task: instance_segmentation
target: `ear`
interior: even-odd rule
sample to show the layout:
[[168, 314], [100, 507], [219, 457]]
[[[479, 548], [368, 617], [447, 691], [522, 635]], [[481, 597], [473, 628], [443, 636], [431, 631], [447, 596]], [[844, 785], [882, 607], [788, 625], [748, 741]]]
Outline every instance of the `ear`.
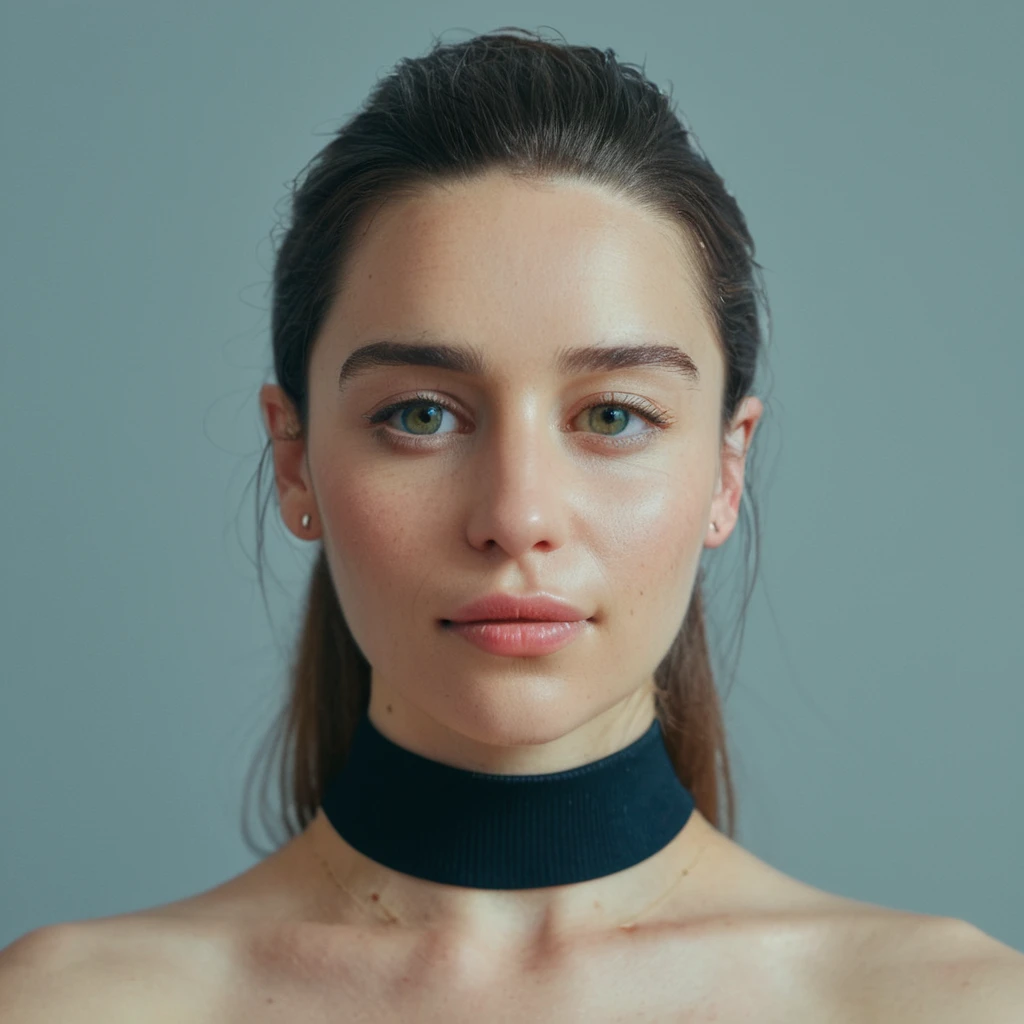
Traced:
[[[306, 442], [295, 406], [279, 385], [265, 384], [260, 390], [259, 397], [264, 423], [272, 443], [274, 472], [282, 519], [289, 530], [299, 539], [312, 540], [320, 536], [316, 504], [309, 476], [306, 452]], [[310, 528], [303, 527], [300, 520], [308, 513], [310, 517]]]
[[[746, 458], [754, 433], [764, 411], [763, 403], [753, 395], [744, 398], [731, 422], [723, 440], [719, 461], [719, 471], [708, 520], [706, 546], [713, 549], [726, 541], [735, 527], [738, 518], [744, 483]], [[711, 527], [711, 521], [717, 525], [717, 531]]]

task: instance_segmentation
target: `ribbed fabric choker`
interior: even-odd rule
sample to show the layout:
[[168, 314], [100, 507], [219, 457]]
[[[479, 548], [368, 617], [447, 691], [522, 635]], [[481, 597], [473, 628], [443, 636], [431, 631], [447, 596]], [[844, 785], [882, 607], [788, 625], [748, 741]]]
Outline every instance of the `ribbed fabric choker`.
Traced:
[[693, 797], [674, 772], [657, 718], [641, 738], [611, 755], [570, 770], [534, 775], [491, 774], [457, 768], [416, 754], [384, 737], [365, 713], [356, 726], [347, 763], [327, 783], [321, 806], [332, 826], [350, 845], [378, 863], [412, 876], [443, 883], [483, 889], [537, 888], [584, 881], [624, 870], [661, 850], [682, 830], [694, 808]]

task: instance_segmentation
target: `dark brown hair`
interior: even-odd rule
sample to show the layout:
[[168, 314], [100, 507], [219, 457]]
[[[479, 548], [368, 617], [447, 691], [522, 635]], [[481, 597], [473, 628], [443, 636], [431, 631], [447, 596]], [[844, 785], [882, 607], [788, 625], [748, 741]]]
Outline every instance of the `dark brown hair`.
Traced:
[[[340, 284], [341, 271], [372, 212], [391, 197], [419, 195], [432, 185], [464, 181], [497, 168], [525, 182], [558, 177], [595, 183], [676, 221], [700, 265], [703, 309], [714, 329], [726, 369], [720, 416], [720, 440], [742, 398], [751, 393], [762, 342], [759, 312], [770, 313], [744, 214], [664, 94], [635, 66], [617, 61], [614, 51], [550, 41], [532, 32], [508, 26], [456, 44], [435, 43], [425, 57], [402, 60], [292, 183], [290, 219], [277, 250], [273, 274], [272, 349], [277, 382], [293, 403], [304, 436], [308, 426], [307, 374], [312, 346]], [[301, 832], [316, 813], [326, 779], [345, 762], [354, 725], [369, 703], [370, 667], [347, 627], [321, 545], [308, 586], [301, 629], [291, 661], [289, 694], [267, 739], [281, 752], [263, 762], [277, 764], [280, 806], [270, 820], [283, 823], [287, 839]], [[735, 827], [735, 800], [722, 714], [706, 636], [702, 566], [680, 630], [655, 673], [657, 710], [676, 771], [706, 819], [732, 837]], [[273, 449], [269, 439], [257, 469], [257, 564], [262, 589], [263, 524], [267, 503], [258, 502], [263, 460]], [[724, 785], [727, 824], [721, 824], [719, 781]], [[243, 833], [250, 848], [265, 853], [252, 843], [243, 813]], [[742, 622], [753, 583], [744, 594]]]

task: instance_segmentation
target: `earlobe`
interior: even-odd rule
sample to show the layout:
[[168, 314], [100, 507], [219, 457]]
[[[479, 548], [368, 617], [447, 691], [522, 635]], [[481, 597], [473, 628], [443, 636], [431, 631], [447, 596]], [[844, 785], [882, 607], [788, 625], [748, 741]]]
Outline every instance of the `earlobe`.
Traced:
[[308, 512], [302, 514], [300, 521], [301, 525], [300, 535], [300, 539], [309, 541], [313, 541], [319, 539], [320, 535], [313, 525], [313, 515]]
[[715, 549], [723, 543], [720, 530], [717, 522], [713, 521], [709, 523], [709, 532], [704, 541], [703, 547], [710, 549]]

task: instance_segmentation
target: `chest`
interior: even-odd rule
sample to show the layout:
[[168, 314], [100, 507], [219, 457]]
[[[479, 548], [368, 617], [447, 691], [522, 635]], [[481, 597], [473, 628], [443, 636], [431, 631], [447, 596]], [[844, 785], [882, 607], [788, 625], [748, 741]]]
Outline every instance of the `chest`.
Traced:
[[567, 953], [536, 954], [528, 961], [504, 964], [472, 949], [451, 950], [423, 945], [396, 956], [371, 945], [348, 949], [342, 959], [334, 949], [315, 956], [307, 950], [241, 978], [218, 1001], [215, 1019], [243, 1024], [273, 1024], [301, 1019], [309, 1024], [359, 1022], [418, 1024], [499, 1024], [644, 1021], [651, 1024], [691, 1022], [793, 1024], [846, 1021], [835, 986], [807, 945], [779, 935], [757, 942], [721, 934], [690, 943], [652, 938]]

